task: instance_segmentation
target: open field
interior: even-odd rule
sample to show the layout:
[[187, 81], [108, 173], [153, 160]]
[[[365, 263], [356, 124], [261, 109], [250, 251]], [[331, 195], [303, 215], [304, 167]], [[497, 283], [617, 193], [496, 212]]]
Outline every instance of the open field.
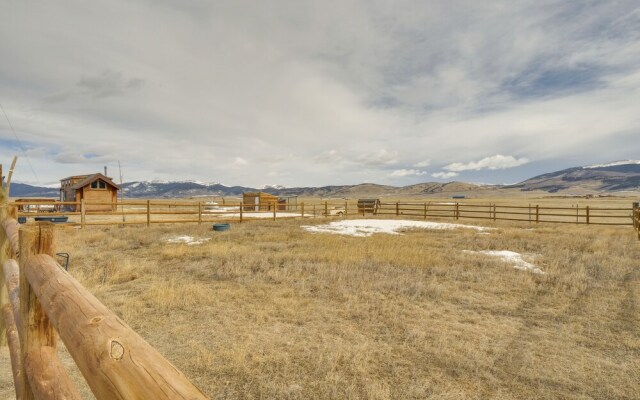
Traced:
[[[71, 228], [59, 230], [57, 249], [71, 254], [70, 272], [187, 375], [211, 398], [366, 398], [377, 399], [436, 398], [514, 398], [631, 399], [640, 397], [640, 272], [638, 266], [640, 246], [631, 227], [612, 227], [475, 222], [495, 230], [408, 230], [399, 235], [378, 234], [362, 237], [305, 232], [299, 219], [233, 224], [230, 232], [212, 232], [209, 225], [160, 225], [149, 227], [92, 227], [82, 230]], [[489, 250], [517, 252], [545, 273], [538, 274], [514, 268], [512, 264], [479, 252]], [[198, 244], [168, 242], [181, 235], [203, 240]], [[2, 389], [9, 390], [10, 368], [2, 368]], [[306, 220], [305, 225], [331, 222], [323, 219]]]

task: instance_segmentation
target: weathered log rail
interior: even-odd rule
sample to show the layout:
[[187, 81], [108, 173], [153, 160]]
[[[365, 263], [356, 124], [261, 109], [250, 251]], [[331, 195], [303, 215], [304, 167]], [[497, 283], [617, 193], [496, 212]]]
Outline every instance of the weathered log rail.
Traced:
[[9, 346], [16, 397], [21, 400], [40, 399], [81, 399], [80, 395], [58, 357], [56, 347], [59, 335], [97, 399], [206, 399], [203, 393], [190, 382], [188, 378], [81, 285], [52, 258], [55, 253], [55, 224], [44, 222], [20, 227], [15, 218], [16, 209], [8, 206], [4, 192], [0, 188], [0, 262], [2, 266], [0, 277], [0, 308], [2, 312], [0, 344]]

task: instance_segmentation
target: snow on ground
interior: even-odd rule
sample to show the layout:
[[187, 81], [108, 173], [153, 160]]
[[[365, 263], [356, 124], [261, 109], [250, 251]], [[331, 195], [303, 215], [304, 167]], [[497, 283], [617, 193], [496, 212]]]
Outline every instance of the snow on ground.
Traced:
[[182, 235], [183, 236], [178, 236], [165, 240], [169, 243], [184, 243], [188, 245], [198, 245], [206, 242], [210, 240], [210, 238], [206, 238], [196, 239], [192, 236]]
[[328, 233], [364, 237], [370, 236], [375, 233], [398, 234], [398, 230], [411, 228], [416, 229], [445, 230], [463, 228], [484, 231], [491, 229], [483, 227], [467, 225], [407, 220], [383, 220], [368, 219], [364, 220], [349, 220], [335, 221], [325, 225], [300, 226], [305, 230], [314, 233]]
[[527, 271], [538, 274], [545, 274], [542, 270], [534, 265], [524, 260], [522, 255], [516, 252], [506, 250], [498, 251], [491, 250], [479, 251], [472, 251], [466, 250], [463, 252], [469, 253], [473, 253], [486, 255], [499, 258], [508, 263], [513, 264], [514, 268]]
[[[243, 218], [273, 218], [273, 212], [243, 212], [242, 215]], [[223, 217], [232, 218], [240, 218], [240, 213], [236, 212], [234, 213], [230, 213], [226, 210], [222, 210], [223, 208], [221, 206], [221, 211], [215, 210], [206, 210], [205, 212], [209, 214], [218, 214]], [[285, 218], [300, 217], [302, 213], [296, 212], [276, 212], [276, 218]], [[306, 217], [313, 217], [313, 214], [304, 213]], [[235, 209], [237, 210], [237, 206]]]

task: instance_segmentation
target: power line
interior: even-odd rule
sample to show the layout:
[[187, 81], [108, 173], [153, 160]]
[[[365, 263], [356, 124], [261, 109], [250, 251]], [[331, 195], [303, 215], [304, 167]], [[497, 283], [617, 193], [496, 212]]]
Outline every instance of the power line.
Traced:
[[40, 181], [33, 167], [24, 147], [21, 142], [16, 133], [4, 109], [0, 103], [0, 109], [3, 113], [14, 136], [26, 160], [35, 178], [37, 183], [40, 184]]

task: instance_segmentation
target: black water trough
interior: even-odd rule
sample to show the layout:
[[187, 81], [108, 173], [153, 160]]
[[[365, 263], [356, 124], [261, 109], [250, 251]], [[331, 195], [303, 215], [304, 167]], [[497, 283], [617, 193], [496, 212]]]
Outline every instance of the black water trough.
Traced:
[[68, 217], [66, 216], [39, 216], [34, 218], [35, 221], [49, 222], [58, 223], [64, 223], [68, 221]]

